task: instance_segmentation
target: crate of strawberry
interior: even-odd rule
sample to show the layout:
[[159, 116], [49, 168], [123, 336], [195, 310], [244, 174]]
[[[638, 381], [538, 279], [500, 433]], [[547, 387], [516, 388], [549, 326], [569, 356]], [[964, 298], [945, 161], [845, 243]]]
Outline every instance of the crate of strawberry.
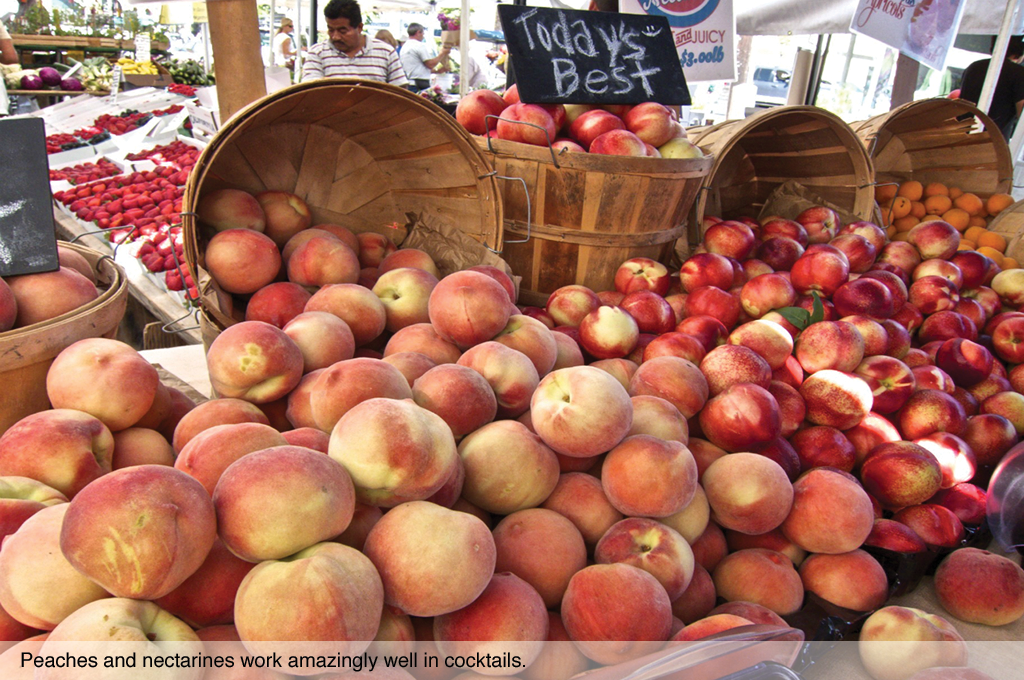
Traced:
[[83, 163], [68, 167], [49, 171], [49, 177], [51, 181], [66, 181], [73, 185], [83, 184], [118, 175], [122, 171], [120, 167], [103, 157], [95, 163]]
[[66, 191], [56, 192], [53, 197], [83, 222], [94, 222], [99, 228], [115, 230], [110, 234], [111, 241], [118, 242], [127, 237], [129, 230], [134, 227], [143, 235], [154, 233], [159, 226], [178, 223], [182, 206], [184, 185], [188, 177], [188, 169], [179, 169], [169, 166], [163, 166], [147, 172], [137, 172], [117, 176], [75, 187]]
[[131, 110], [127, 110], [118, 115], [104, 114], [95, 119], [92, 126], [106, 130], [113, 135], [121, 135], [136, 129], [151, 120], [153, 114]]
[[168, 92], [191, 98], [195, 96], [197, 88], [191, 85], [175, 83], [165, 88]]
[[181, 227], [176, 225], [159, 227], [153, 234], [141, 237], [139, 247], [136, 256], [147, 270], [154, 275], [163, 274], [164, 283], [170, 291], [186, 291], [189, 298], [198, 299], [198, 291], [184, 258], [183, 239]]

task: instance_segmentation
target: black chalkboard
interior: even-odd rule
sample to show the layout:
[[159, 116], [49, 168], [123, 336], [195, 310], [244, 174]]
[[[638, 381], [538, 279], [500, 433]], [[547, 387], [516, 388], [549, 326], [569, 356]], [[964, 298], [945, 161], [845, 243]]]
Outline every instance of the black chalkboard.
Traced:
[[667, 19], [641, 15], [499, 5], [498, 11], [511, 59], [514, 64], [520, 100], [531, 103], [635, 104], [651, 100], [667, 105], [691, 105], [691, 100]]
[[42, 119], [24, 118], [0, 120], [0, 245], [0, 277], [51, 271], [59, 269], [44, 127]]

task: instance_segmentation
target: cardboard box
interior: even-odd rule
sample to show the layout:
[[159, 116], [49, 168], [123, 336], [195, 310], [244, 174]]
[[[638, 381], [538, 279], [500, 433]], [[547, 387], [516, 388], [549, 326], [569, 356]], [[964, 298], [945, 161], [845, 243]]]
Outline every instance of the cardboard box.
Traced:
[[157, 75], [127, 74], [124, 75], [125, 90], [143, 87], [165, 88], [173, 83], [173, 78], [167, 69], [158, 63], [156, 63]]

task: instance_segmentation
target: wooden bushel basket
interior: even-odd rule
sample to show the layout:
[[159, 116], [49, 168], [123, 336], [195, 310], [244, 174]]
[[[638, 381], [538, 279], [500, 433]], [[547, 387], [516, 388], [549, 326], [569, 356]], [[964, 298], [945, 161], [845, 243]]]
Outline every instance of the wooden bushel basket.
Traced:
[[266, 190], [284, 190], [305, 199], [312, 212], [312, 224], [335, 223], [356, 232], [377, 231], [401, 243], [408, 227], [421, 217], [433, 223], [456, 228], [496, 251], [501, 249], [502, 206], [492, 169], [474, 143], [473, 138], [453, 117], [429, 101], [394, 85], [355, 79], [325, 79], [291, 86], [251, 104], [225, 123], [198, 158], [185, 188], [183, 217], [186, 261], [198, 278], [203, 308], [220, 328], [238, 320], [203, 280], [209, 278], [204, 269], [203, 253], [210, 234], [199, 228], [194, 212], [204, 194], [225, 187], [255, 193]]
[[61, 351], [78, 340], [95, 337], [114, 338], [125, 311], [128, 295], [128, 284], [124, 271], [111, 259], [94, 250], [75, 244], [61, 243], [60, 247], [80, 252], [91, 264], [101, 290], [98, 298], [79, 308], [49, 320], [0, 334], [0, 376], [5, 386], [0, 392], [0, 435], [23, 417], [50, 408], [46, 390], [46, 375], [53, 360]]
[[697, 159], [657, 159], [577, 153], [558, 153], [556, 167], [551, 148], [480, 137], [476, 140], [485, 154], [492, 157], [499, 177], [522, 179], [525, 183], [507, 180], [501, 187], [505, 217], [504, 258], [522, 279], [519, 302], [543, 307], [549, 294], [563, 285], [580, 284], [595, 290], [612, 290], [615, 272], [624, 261], [632, 257], [646, 257], [667, 262], [676, 240], [686, 234], [688, 216], [699, 189], [714, 160], [709, 157]]
[[688, 129], [690, 140], [715, 157], [715, 162], [697, 202], [696, 211], [698, 224], [706, 215], [729, 219], [746, 216], [756, 218], [772, 192], [786, 181], [793, 180], [845, 211], [862, 219], [870, 220], [874, 208], [873, 175], [870, 161], [856, 134], [842, 119], [826, 110], [809, 106], [783, 106], [761, 112], [742, 120], [724, 122], [713, 126]]
[[1007, 241], [1006, 255], [1015, 259], [1019, 262], [1024, 261], [1024, 200], [1016, 202], [1002, 211], [990, 222], [988, 229], [1001, 234]]
[[876, 183], [901, 183], [912, 179], [926, 184], [937, 182], [985, 197], [995, 193], [1009, 193], [1013, 176], [1013, 164], [1007, 143], [991, 118], [971, 104], [962, 100], [938, 98], [911, 102], [887, 113], [852, 125], [873, 160]]

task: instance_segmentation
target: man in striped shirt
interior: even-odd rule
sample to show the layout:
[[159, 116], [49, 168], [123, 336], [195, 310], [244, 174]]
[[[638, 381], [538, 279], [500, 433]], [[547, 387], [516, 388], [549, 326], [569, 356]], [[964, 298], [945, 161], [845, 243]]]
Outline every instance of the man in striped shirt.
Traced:
[[355, 0], [330, 0], [324, 9], [328, 32], [328, 40], [314, 45], [308, 50], [303, 66], [301, 81], [335, 77], [353, 77], [390, 83], [399, 86], [408, 86], [408, 81], [397, 54], [391, 46], [362, 33], [361, 9]]

